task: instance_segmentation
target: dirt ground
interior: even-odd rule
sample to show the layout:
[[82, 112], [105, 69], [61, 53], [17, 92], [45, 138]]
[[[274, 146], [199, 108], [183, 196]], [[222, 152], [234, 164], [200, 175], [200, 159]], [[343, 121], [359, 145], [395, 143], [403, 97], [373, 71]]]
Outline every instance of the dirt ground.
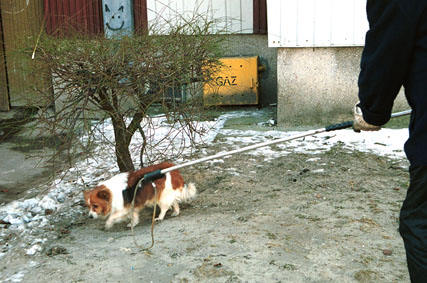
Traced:
[[[351, 152], [338, 145], [327, 152], [318, 154], [291, 153], [285, 156], [266, 161], [263, 156], [243, 154], [234, 155], [217, 162], [206, 163], [180, 170], [186, 180], [195, 183], [198, 189], [198, 196], [192, 203], [182, 205], [181, 215], [177, 217], [166, 216], [165, 220], [154, 226], [155, 245], [147, 252], [136, 247], [130, 230], [122, 223], [108, 231], [104, 231], [104, 221], [88, 219], [82, 200], [78, 204], [79, 215], [51, 214], [56, 219], [47, 231], [39, 253], [30, 257], [24, 252], [29, 247], [21, 243], [16, 233], [8, 232], [8, 226], [3, 224], [2, 232], [10, 235], [2, 245], [14, 245], [14, 252], [5, 254], [0, 260], [0, 281], [7, 282], [295, 282], [409, 282], [403, 245], [397, 230], [399, 209], [406, 193], [408, 178], [406, 160], [397, 161], [367, 153]], [[135, 229], [135, 237], [138, 244], [144, 247], [150, 246], [151, 210], [147, 209], [141, 214], [141, 223]], [[210, 147], [206, 150], [209, 155], [227, 148]]]

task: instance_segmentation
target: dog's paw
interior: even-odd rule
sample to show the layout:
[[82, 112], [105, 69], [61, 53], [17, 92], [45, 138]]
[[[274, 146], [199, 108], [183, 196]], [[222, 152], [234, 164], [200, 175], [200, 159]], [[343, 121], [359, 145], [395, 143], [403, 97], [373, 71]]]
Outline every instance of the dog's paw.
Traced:
[[165, 218], [161, 218], [157, 217], [156, 219], [155, 217], [155, 222], [159, 222], [163, 220]]
[[105, 225], [105, 229], [108, 230], [112, 228], [113, 226], [113, 222], [109, 221], [107, 221]]
[[170, 215], [174, 217], [175, 217], [179, 215], [179, 213], [175, 212], [174, 212]]
[[133, 228], [139, 223], [133, 223], [133, 224], [132, 226], [132, 222], [131, 222], [127, 224], [127, 227], [129, 228]]

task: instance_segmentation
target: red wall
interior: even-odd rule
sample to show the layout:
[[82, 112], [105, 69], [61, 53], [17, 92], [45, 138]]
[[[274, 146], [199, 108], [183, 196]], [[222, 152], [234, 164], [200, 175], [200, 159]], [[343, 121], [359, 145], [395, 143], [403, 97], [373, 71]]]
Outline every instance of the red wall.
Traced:
[[75, 31], [84, 33], [95, 34], [103, 33], [102, 5], [100, 0], [44, 0], [44, 4], [46, 21], [46, 31], [50, 34], [55, 34], [59, 29], [62, 32], [70, 32]]

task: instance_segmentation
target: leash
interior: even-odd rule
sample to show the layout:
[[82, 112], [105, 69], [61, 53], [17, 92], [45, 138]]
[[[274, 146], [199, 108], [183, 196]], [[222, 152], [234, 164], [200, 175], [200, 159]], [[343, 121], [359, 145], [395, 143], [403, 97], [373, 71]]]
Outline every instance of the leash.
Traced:
[[[213, 159], [217, 159], [226, 156], [244, 152], [267, 146], [285, 142], [321, 133], [349, 128], [353, 126], [353, 120], [345, 122], [327, 126], [323, 128], [307, 131], [307, 132], [289, 137], [281, 138], [256, 144], [230, 151], [220, 153], [202, 158], [178, 165], [163, 169], [156, 170], [152, 172], [145, 174], [139, 181], [136, 188], [143, 182], [152, 182], [155, 189], [155, 201], [152, 219], [151, 233], [152, 241], [152, 245], [148, 248], [142, 249], [146, 251], [150, 249], [154, 246], [154, 238], [153, 231], [155, 219], [157, 191], [153, 181], [163, 177], [166, 173], [186, 167], [205, 162]], [[391, 114], [391, 118], [395, 118], [408, 115], [413, 111], [410, 110], [404, 110], [406, 111], [396, 112]], [[131, 215], [132, 215], [131, 226], [135, 244], [139, 247], [136, 242], [133, 230], [133, 216], [134, 202], [136, 194], [136, 189], [134, 195], [132, 202]]]
[[[341, 123], [327, 126], [323, 128], [308, 131], [304, 133], [292, 136], [273, 140], [260, 143], [234, 150], [220, 153], [195, 160], [186, 163], [155, 171], [145, 174], [143, 178], [147, 181], [152, 181], [163, 177], [163, 175], [169, 172], [200, 163], [230, 155], [244, 152], [263, 147], [297, 139], [321, 133], [344, 129], [349, 128], [353, 126], [353, 121], [349, 121]], [[411, 114], [411, 110], [407, 110], [405, 111], [397, 112], [392, 114], [391, 117], [392, 118], [400, 117]]]
[[139, 187], [143, 190], [142, 184], [143, 182], [147, 182], [144, 178], [143, 176], [138, 182], [135, 188], [132, 200], [131, 207], [131, 230], [135, 246], [141, 250], [146, 252], [154, 246], [154, 227], [156, 211], [157, 201], [157, 187], [153, 181], [152, 185], [154, 189], [154, 200], [152, 217], [151, 230], [151, 246], [147, 248], [144, 248], [137, 243], [135, 234], [134, 229], [134, 218], [133, 216], [134, 212], [135, 200], [137, 192]]

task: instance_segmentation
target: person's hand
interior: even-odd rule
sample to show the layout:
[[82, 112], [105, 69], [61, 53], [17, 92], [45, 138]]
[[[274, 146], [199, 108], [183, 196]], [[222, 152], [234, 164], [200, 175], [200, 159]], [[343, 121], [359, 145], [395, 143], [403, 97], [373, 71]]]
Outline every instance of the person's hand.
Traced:
[[372, 125], [366, 122], [363, 118], [363, 114], [361, 108], [360, 108], [357, 103], [354, 108], [353, 115], [353, 129], [355, 132], [366, 131], [377, 131], [381, 129], [381, 126]]

